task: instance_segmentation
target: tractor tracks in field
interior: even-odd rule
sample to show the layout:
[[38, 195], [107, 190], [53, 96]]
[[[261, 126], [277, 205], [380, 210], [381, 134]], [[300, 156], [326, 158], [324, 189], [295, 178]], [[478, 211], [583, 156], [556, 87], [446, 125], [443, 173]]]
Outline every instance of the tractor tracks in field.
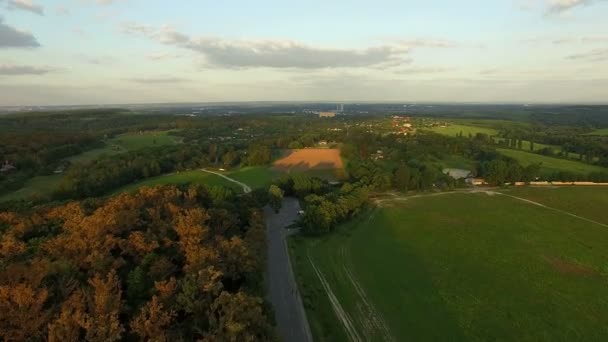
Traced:
[[325, 277], [319, 269], [318, 269], [310, 256], [308, 256], [309, 261], [329, 298], [332, 306], [337, 317], [343, 325], [351, 341], [358, 342], [362, 341], [353, 323], [351, 318], [348, 314], [343, 308], [339, 301], [335, 295]]
[[358, 279], [352, 270], [352, 264], [348, 262], [349, 258], [345, 247], [340, 248], [340, 254], [342, 258], [344, 271], [358, 295], [360, 299], [357, 305], [364, 330], [367, 340], [372, 340], [375, 331], [379, 332], [382, 337], [383, 341], [395, 341], [391, 334], [389, 329], [382, 315], [378, 312], [373, 304], [369, 299], [365, 290], [361, 285]]

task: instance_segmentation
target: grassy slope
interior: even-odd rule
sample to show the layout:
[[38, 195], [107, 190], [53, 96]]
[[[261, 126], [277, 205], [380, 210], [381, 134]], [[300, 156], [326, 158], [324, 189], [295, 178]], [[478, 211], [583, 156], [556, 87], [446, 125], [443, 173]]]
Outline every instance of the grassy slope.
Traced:
[[450, 136], [456, 136], [462, 132], [465, 137], [470, 134], [474, 136], [478, 133], [482, 133], [491, 136], [497, 135], [499, 133], [495, 129], [484, 127], [479, 127], [471, 126], [456, 124], [452, 124], [445, 128], [435, 127], [428, 130], [440, 134]]
[[40, 196], [45, 197], [50, 195], [54, 191], [61, 181], [63, 175], [52, 175], [48, 176], [43, 176], [35, 177], [27, 181], [24, 187], [14, 192], [10, 193], [0, 196], [0, 202], [14, 200], [19, 200], [26, 199], [30, 198], [34, 196]]
[[[363, 332], [365, 316], [357, 311], [358, 296], [343, 270], [345, 265], [352, 265], [354, 273], [378, 311], [382, 314], [396, 340], [605, 340], [608, 336], [608, 307], [605, 266], [608, 261], [608, 230], [604, 227], [506, 197], [481, 194], [450, 194], [441, 196], [413, 199], [391, 208], [380, 209], [349, 224], [336, 234], [320, 239], [295, 238], [290, 243], [313, 332], [318, 340], [346, 340], [328, 301], [306, 260], [307, 253], [327, 277], [338, 299]], [[576, 214], [602, 215], [603, 210], [582, 209], [587, 200], [578, 189], [564, 191], [560, 200], [554, 200], [530, 188], [531, 194], [542, 200], [578, 203], [565, 207], [582, 208]], [[583, 189], [593, 198], [605, 198], [605, 190]]]
[[255, 189], [256, 188], [261, 188], [268, 187], [272, 181], [278, 174], [277, 172], [266, 166], [256, 166], [254, 167], [245, 167], [228, 173], [227, 176], [244, 183]]
[[604, 136], [608, 136], [608, 128], [602, 128], [604, 129], [599, 129], [595, 131], [585, 134], [587, 135], [591, 135]]
[[144, 186], [148, 186], [150, 187], [158, 185], [176, 184], [177, 185], [190, 183], [201, 184], [205, 184], [211, 186], [222, 186], [231, 188], [238, 192], [242, 191], [241, 187], [234, 183], [230, 182], [219, 176], [203, 172], [198, 170], [189, 171], [160, 176], [151, 178], [135, 183], [128, 185], [117, 190], [113, 193], [132, 192]]
[[169, 135], [169, 131], [155, 131], [141, 134], [137, 133], [129, 133], [120, 135], [107, 141], [105, 147], [91, 150], [69, 158], [67, 159], [72, 162], [88, 162], [104, 155], [111, 155], [153, 146], [159, 146], [175, 144], [179, 141], [177, 137]]
[[586, 174], [592, 172], [607, 172], [608, 169], [602, 167], [591, 165], [576, 161], [544, 156], [532, 153], [517, 150], [505, 149], [496, 149], [501, 153], [517, 160], [524, 166], [525, 166], [535, 163], [542, 163], [541, 170], [546, 172], [561, 171], [566, 171], [581, 174]]

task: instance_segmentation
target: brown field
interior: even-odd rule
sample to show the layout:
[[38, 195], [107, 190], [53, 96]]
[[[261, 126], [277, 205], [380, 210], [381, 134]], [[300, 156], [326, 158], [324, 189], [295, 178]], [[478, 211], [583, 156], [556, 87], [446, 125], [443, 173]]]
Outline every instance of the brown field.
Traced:
[[274, 163], [274, 168], [281, 171], [297, 171], [320, 170], [343, 169], [343, 163], [338, 149], [297, 149], [295, 150], [291, 150], [283, 157]]

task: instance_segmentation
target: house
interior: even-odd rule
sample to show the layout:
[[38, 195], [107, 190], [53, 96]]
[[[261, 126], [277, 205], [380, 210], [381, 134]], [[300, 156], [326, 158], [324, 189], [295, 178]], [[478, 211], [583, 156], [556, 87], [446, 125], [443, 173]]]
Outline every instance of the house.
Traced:
[[478, 186], [486, 184], [485, 180], [482, 178], [469, 177], [465, 180], [467, 184], [475, 186]]
[[12, 164], [11, 165], [7, 159], [0, 169], [0, 172], [5, 173], [12, 172], [10, 171], [16, 170], [16, 166], [15, 168]]
[[328, 145], [328, 142], [324, 140], [322, 140], [317, 143], [321, 146], [325, 146]]

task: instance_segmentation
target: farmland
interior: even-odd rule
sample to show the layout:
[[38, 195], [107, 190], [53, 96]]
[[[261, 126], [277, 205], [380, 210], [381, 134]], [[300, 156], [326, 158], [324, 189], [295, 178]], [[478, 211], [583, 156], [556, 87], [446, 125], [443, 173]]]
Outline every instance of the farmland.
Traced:
[[[608, 261], [608, 219], [602, 211], [608, 204], [608, 190], [601, 188], [573, 188], [543, 189], [530, 188], [509, 190], [506, 194], [533, 199], [558, 210], [543, 207], [514, 198], [493, 193], [450, 193], [434, 196], [423, 196], [385, 202], [379, 207], [365, 212], [330, 235], [322, 238], [292, 238], [290, 246], [311, 328], [317, 340], [346, 341], [357, 335], [361, 340], [545, 340], [560, 341], [583, 340], [605, 340], [608, 336], [608, 309], [605, 266]], [[333, 310], [337, 302], [345, 314], [339, 320]], [[328, 289], [336, 297], [333, 306], [327, 295]], [[587, 206], [588, 201], [598, 200], [597, 206]], [[319, 281], [321, 276], [326, 282], [325, 286]], [[590, 223], [585, 218], [602, 222]]]
[[281, 158], [274, 163], [274, 168], [283, 171], [297, 171], [342, 169], [344, 168], [339, 149], [298, 149], [289, 151], [283, 158]]
[[146, 186], [151, 187], [159, 185], [166, 185], [173, 184], [171, 185], [192, 184], [204, 184], [210, 186], [222, 186], [233, 189], [237, 192], [239, 192], [243, 190], [236, 184], [216, 175], [205, 173], [199, 170], [194, 170], [192, 171], [180, 172], [151, 178], [125, 186], [115, 191], [115, 193], [132, 192], [142, 187]]
[[471, 126], [467, 125], [455, 124], [451, 124], [446, 127], [434, 127], [429, 130], [439, 134], [450, 136], [458, 136], [461, 132], [463, 136], [467, 136], [471, 135], [474, 136], [478, 133], [485, 134], [491, 136], [495, 136], [499, 132], [492, 128]]
[[592, 132], [585, 134], [587, 135], [604, 136], [608, 136], [608, 128], [602, 128], [604, 129], [599, 129]]
[[501, 153], [509, 157], [516, 159], [521, 165], [525, 166], [536, 163], [541, 163], [541, 171], [545, 173], [549, 173], [558, 171], [569, 172], [580, 174], [587, 174], [593, 172], [607, 172], [606, 168], [575, 161], [545, 156], [541, 155], [517, 150], [507, 149], [496, 149]]

